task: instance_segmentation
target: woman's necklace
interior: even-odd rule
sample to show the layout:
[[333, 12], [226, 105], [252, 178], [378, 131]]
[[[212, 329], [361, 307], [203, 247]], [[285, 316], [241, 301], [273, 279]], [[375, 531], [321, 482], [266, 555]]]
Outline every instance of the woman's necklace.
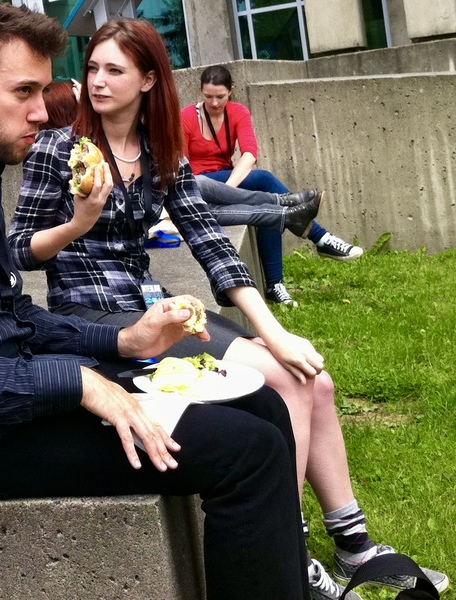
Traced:
[[140, 149], [138, 154], [135, 158], [131, 159], [126, 159], [121, 157], [116, 154], [111, 150], [113, 156], [119, 160], [125, 163], [134, 163], [138, 161], [141, 155], [141, 149]]
[[[122, 162], [132, 164], [136, 163], [139, 159], [141, 155], [141, 147], [138, 154], [135, 158], [131, 159], [127, 159], [119, 156], [112, 151], [112, 148], [111, 151], [112, 155], [118, 160]], [[121, 178], [124, 183], [130, 183], [134, 180], [135, 174], [133, 171], [129, 177], [125, 177], [121, 175]]]

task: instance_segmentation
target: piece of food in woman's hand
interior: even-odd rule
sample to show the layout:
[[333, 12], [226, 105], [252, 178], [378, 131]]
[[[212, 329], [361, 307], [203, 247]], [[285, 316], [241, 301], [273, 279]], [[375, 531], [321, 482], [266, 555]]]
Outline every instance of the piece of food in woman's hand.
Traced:
[[170, 303], [170, 308], [174, 310], [183, 309], [187, 309], [191, 311], [191, 317], [182, 324], [184, 330], [193, 334], [199, 333], [204, 331], [207, 320], [205, 308], [202, 302], [195, 298], [191, 299], [187, 298], [181, 298], [175, 300]]
[[[68, 164], [72, 171], [72, 178], [69, 183], [69, 189], [72, 194], [76, 194], [82, 197], [86, 197], [91, 193], [94, 183], [95, 168], [104, 164], [104, 158], [102, 153], [98, 147], [92, 143], [90, 139], [86, 137], [81, 137], [79, 142], [75, 143], [70, 153]], [[103, 172], [101, 172], [102, 179], [103, 181]]]

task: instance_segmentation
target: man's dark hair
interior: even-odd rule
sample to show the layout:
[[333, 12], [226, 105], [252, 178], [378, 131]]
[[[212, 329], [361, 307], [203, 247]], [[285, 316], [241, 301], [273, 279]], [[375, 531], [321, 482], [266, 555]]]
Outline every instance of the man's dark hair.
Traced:
[[57, 19], [51, 18], [42, 13], [32, 11], [24, 5], [17, 7], [2, 2], [0, 5], [0, 47], [17, 39], [23, 40], [34, 52], [44, 57], [54, 58], [60, 55], [66, 47], [68, 37], [67, 33]]

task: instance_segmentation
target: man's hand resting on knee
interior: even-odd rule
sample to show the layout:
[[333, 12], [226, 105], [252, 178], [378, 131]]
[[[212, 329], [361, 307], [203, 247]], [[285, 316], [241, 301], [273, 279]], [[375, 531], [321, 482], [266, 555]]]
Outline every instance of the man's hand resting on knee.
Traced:
[[[170, 438], [159, 423], [154, 423], [143, 410], [135, 396], [126, 392], [122, 387], [87, 368], [82, 366], [83, 394], [81, 404], [84, 408], [108, 421], [116, 428], [129, 461], [135, 469], [141, 466], [135, 446], [132, 431], [136, 434], [143, 444], [145, 449], [156, 468], [161, 471], [177, 467], [177, 463], [167, 450], [178, 451], [181, 447]], [[170, 306], [178, 301], [180, 297], [162, 300], [152, 305], [136, 324], [120, 330], [118, 338], [118, 349], [121, 357], [146, 358], [160, 354], [179, 341], [190, 334], [183, 329], [182, 325], [191, 315], [191, 311], [187, 309], [172, 310]], [[209, 333], [205, 330], [197, 335], [200, 340], [205, 341], [210, 339]]]
[[177, 467], [177, 463], [169, 453], [169, 450], [178, 451], [180, 447], [164, 430], [159, 423], [153, 422], [143, 410], [135, 396], [127, 392], [119, 385], [108, 380], [94, 371], [86, 367], [81, 367], [83, 383], [83, 395], [81, 406], [112, 424], [116, 429], [130, 464], [137, 470], [141, 465], [134, 442], [132, 431], [138, 436], [155, 467], [160, 471], [165, 471], [169, 468], [173, 469]]

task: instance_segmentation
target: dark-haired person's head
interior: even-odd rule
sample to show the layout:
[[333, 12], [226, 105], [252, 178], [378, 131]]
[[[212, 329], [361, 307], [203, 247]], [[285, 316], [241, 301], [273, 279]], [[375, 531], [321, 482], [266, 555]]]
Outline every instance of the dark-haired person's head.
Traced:
[[25, 43], [36, 53], [45, 58], [54, 58], [60, 55], [64, 50], [66, 46], [68, 38], [67, 33], [57, 19], [51, 18], [44, 14], [33, 11], [23, 5], [18, 8], [5, 3], [0, 3], [0, 49], [6, 44], [19, 40], [21, 40]]
[[0, 7], [0, 164], [17, 164], [23, 161], [30, 147], [34, 142], [40, 123], [47, 121], [47, 115], [43, 95], [52, 81], [52, 59], [60, 54], [65, 48], [67, 41], [67, 34], [58, 21], [43, 14], [31, 11], [26, 6], [16, 7], [1, 2]]
[[201, 81], [201, 90], [205, 84], [210, 84], [216, 86], [223, 86], [227, 88], [227, 90], [231, 91], [233, 84], [232, 77], [230, 71], [225, 67], [221, 65], [212, 65], [203, 70], [200, 81]]
[[78, 103], [73, 88], [72, 82], [68, 81], [63, 81], [59, 82], [53, 82], [48, 91], [44, 96], [45, 104], [48, 115], [48, 120], [40, 125], [40, 129], [61, 128], [73, 124], [77, 116]]
[[210, 118], [219, 118], [224, 113], [227, 104], [230, 100], [233, 88], [233, 84], [230, 71], [225, 67], [221, 65], [215, 65], [205, 68], [201, 75], [201, 91], [205, 109]]

